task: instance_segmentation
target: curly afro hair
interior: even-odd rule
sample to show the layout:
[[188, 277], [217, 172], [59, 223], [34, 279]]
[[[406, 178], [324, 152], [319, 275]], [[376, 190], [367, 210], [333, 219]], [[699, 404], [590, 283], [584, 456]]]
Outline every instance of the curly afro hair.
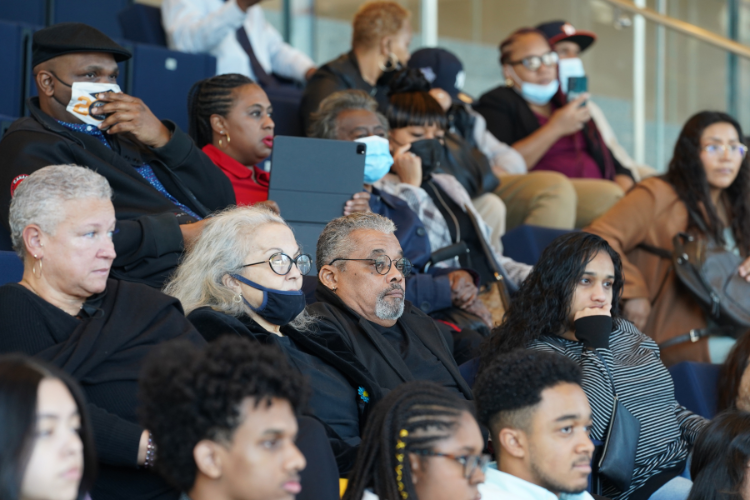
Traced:
[[223, 441], [231, 440], [234, 431], [241, 423], [240, 406], [246, 398], [254, 398], [255, 406], [262, 404], [270, 405], [272, 397], [287, 400], [298, 416], [306, 404], [308, 392], [307, 384], [302, 375], [290, 367], [283, 353], [274, 347], [262, 345], [243, 338], [224, 336], [201, 350], [187, 341], [168, 342], [159, 347], [147, 360], [142, 373], [140, 387], [140, 415], [142, 425], [151, 432], [158, 451], [155, 468], [164, 478], [180, 491], [188, 491], [195, 482], [197, 470], [193, 457], [193, 450], [197, 443], [204, 439]]
[[560, 354], [548, 352], [520, 349], [510, 353], [499, 356], [479, 375], [473, 389], [478, 421], [492, 431], [493, 436], [497, 435], [501, 428], [511, 427], [525, 429], [530, 419], [529, 411], [542, 400], [541, 393], [546, 389], [562, 383], [582, 384], [582, 373], [580, 367], [572, 360]]

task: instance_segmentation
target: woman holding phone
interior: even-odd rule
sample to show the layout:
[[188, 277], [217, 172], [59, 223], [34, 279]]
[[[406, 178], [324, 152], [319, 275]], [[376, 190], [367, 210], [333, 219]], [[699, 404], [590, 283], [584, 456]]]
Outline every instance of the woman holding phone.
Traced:
[[610, 208], [634, 184], [632, 174], [613, 157], [593, 122], [586, 104], [588, 94], [584, 94], [569, 102], [559, 89], [557, 74], [558, 54], [553, 51], [543, 33], [533, 28], [522, 28], [510, 35], [500, 45], [501, 56], [500, 60], [507, 83], [484, 94], [474, 107], [486, 119], [488, 130], [502, 142], [509, 144], [523, 156], [530, 173], [537, 171], [556, 171], [570, 178], [578, 196], [576, 227], [583, 227]]

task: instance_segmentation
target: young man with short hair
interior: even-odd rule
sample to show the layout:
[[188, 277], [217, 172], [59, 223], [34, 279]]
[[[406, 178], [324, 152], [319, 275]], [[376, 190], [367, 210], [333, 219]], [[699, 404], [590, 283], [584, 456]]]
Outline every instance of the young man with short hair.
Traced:
[[473, 389], [480, 423], [489, 428], [496, 453], [497, 462], [490, 464], [484, 484], [480, 486], [482, 500], [591, 500], [591, 495], [586, 491], [594, 446], [589, 436], [593, 416], [586, 395], [581, 387], [582, 376], [580, 368], [570, 359], [555, 353], [518, 350], [499, 357], [480, 375]]
[[301, 490], [299, 473], [306, 467], [305, 458], [295, 444], [298, 428], [296, 417], [305, 403], [307, 392], [305, 379], [287, 364], [282, 353], [272, 347], [254, 344], [245, 339], [227, 336], [210, 344], [202, 351], [183, 343], [171, 343], [161, 348], [145, 367], [141, 384], [143, 425], [151, 431], [158, 451], [155, 468], [183, 494], [180, 500], [293, 500]]

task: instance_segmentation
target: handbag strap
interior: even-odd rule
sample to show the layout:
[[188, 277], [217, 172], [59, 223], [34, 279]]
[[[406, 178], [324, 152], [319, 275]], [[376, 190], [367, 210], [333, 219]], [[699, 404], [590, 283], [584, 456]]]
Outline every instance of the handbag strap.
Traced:
[[606, 362], [597, 350], [591, 350], [595, 355], [601, 362], [604, 366], [606, 371], [612, 387], [613, 392], [615, 399], [620, 400], [617, 394], [617, 390], [614, 383], [614, 379], [611, 372], [610, 368]]

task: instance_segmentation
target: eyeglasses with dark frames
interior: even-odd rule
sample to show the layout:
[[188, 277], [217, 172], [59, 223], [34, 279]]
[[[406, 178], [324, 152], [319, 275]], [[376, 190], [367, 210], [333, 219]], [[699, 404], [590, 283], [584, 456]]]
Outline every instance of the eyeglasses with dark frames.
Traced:
[[529, 56], [517, 61], [510, 61], [506, 64], [515, 65], [522, 64], [531, 71], [536, 71], [543, 65], [550, 67], [556, 65], [559, 60], [559, 56], [555, 51], [551, 51], [539, 56]]
[[241, 266], [241, 268], [262, 264], [267, 262], [275, 274], [286, 275], [291, 271], [292, 265], [296, 265], [302, 275], [306, 275], [310, 272], [312, 265], [312, 257], [308, 254], [300, 254], [295, 259], [282, 252], [278, 252], [271, 255], [269, 259]]
[[376, 258], [364, 259], [357, 259], [337, 258], [332, 260], [328, 265], [331, 265], [338, 261], [360, 261], [369, 262], [374, 265], [377, 273], [381, 275], [387, 275], [390, 271], [393, 264], [395, 264], [397, 270], [399, 270], [404, 277], [409, 276], [412, 270], [412, 264], [408, 259], [404, 258], [399, 259], [394, 262], [388, 255], [381, 255]]
[[478, 469], [484, 472], [491, 460], [491, 456], [486, 454], [474, 455], [465, 455], [459, 456], [451, 454], [436, 452], [432, 450], [425, 449], [423, 450], [409, 450], [410, 453], [422, 456], [443, 457], [451, 459], [464, 466], [464, 477], [467, 479], [471, 478], [475, 471]]

